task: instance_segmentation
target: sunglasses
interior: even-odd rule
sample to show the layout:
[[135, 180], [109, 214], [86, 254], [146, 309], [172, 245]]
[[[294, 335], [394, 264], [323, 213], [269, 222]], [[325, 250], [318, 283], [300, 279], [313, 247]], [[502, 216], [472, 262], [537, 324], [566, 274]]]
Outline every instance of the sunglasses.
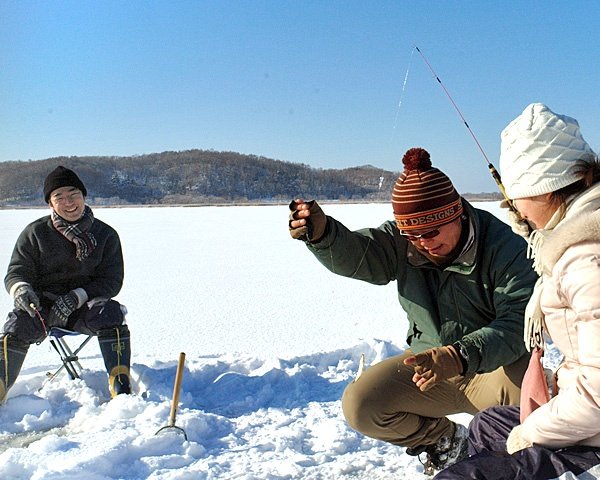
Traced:
[[421, 239], [431, 239], [439, 235], [440, 233], [439, 229], [434, 229], [421, 234], [414, 234], [401, 231], [400, 232], [401, 235], [406, 238], [410, 241], [415, 241]]

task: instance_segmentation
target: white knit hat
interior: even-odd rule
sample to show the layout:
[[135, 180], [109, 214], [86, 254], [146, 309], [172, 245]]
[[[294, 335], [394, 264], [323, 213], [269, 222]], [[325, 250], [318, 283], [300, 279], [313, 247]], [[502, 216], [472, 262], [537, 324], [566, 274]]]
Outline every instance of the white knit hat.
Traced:
[[556, 191], [579, 180], [583, 174], [576, 172], [582, 164], [593, 160], [596, 156], [581, 134], [577, 120], [568, 116], [555, 114], [545, 104], [533, 103], [526, 107], [522, 114], [512, 121], [501, 133], [501, 144], [500, 165], [502, 181], [508, 197], [514, 199], [534, 196]]

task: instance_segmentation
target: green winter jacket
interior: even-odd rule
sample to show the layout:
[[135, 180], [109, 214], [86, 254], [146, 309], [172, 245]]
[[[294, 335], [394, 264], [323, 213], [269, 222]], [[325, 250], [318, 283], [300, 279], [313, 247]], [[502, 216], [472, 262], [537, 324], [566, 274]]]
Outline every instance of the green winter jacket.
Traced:
[[523, 337], [524, 310], [537, 278], [526, 255], [526, 241], [511, 231], [510, 227], [488, 212], [474, 208], [463, 199], [463, 204], [474, 234], [474, 241], [451, 265], [441, 268], [432, 263], [401, 235], [393, 221], [384, 222], [379, 228], [364, 229], [353, 232], [329, 216], [325, 237], [320, 242], [306, 245], [322, 264], [334, 273], [380, 285], [396, 280], [400, 304], [407, 313], [409, 324], [406, 342], [417, 353], [432, 347], [458, 343], [469, 367], [465, 373], [485, 373], [514, 362], [526, 353]]

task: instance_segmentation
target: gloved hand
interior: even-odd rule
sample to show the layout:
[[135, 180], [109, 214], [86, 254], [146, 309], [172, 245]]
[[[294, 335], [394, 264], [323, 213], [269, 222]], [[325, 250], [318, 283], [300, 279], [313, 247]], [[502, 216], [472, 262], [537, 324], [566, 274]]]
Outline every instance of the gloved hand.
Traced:
[[523, 237], [527, 239], [533, 230], [532, 226], [516, 212], [510, 208], [508, 202], [504, 200], [500, 203], [500, 207], [507, 210], [507, 215], [511, 228], [514, 233]]
[[289, 222], [289, 231], [292, 238], [311, 242], [315, 242], [321, 239], [324, 235], [327, 223], [327, 219], [323, 211], [315, 200], [304, 202], [301, 198], [291, 202], [289, 206], [290, 211]]
[[506, 446], [507, 452], [511, 455], [516, 452], [533, 446], [534, 445], [523, 438], [521, 432], [522, 425], [518, 425], [512, 429], [507, 439]]
[[57, 297], [52, 306], [49, 314], [47, 320], [49, 326], [53, 326], [66, 327], [69, 317], [78, 307], [79, 299], [75, 293], [72, 291], [68, 293]]
[[435, 384], [443, 380], [457, 376], [461, 374], [463, 369], [462, 363], [459, 355], [454, 346], [449, 346], [437, 347], [426, 350], [418, 354], [408, 357], [404, 360], [404, 364], [414, 366], [415, 373], [412, 380], [421, 391], [425, 391], [431, 388]]
[[36, 310], [39, 306], [40, 302], [38, 297], [31, 286], [32, 285], [27, 284], [23, 284], [16, 289], [13, 294], [14, 304], [15, 308], [26, 312], [32, 317], [34, 317], [36, 313]]

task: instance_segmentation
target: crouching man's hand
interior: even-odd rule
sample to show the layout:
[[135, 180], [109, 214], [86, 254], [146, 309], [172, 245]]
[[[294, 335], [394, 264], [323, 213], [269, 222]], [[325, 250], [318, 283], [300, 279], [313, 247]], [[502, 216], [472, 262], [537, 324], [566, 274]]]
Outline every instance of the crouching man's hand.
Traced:
[[426, 391], [439, 382], [462, 374], [463, 368], [462, 362], [459, 355], [453, 345], [440, 347], [432, 348], [406, 358], [404, 364], [413, 366], [415, 371], [412, 380], [421, 391]]
[[289, 204], [290, 213], [288, 225], [290, 234], [292, 238], [310, 242], [318, 242], [324, 235], [327, 223], [327, 218], [317, 202], [313, 200], [308, 202], [301, 199], [296, 199]]

